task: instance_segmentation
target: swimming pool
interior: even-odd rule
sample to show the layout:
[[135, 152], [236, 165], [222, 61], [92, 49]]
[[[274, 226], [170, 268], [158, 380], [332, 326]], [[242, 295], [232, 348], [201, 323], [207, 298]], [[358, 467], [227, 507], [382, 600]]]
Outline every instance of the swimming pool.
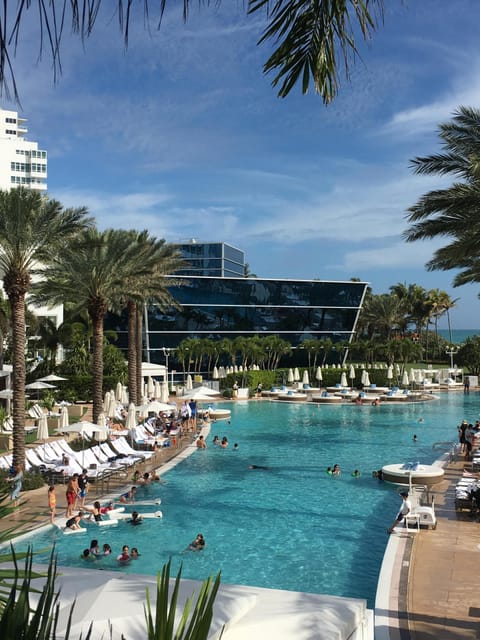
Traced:
[[[399, 500], [395, 488], [372, 478], [371, 471], [387, 463], [410, 461], [432, 462], [439, 454], [431, 449], [434, 442], [456, 440], [456, 426], [464, 417], [473, 421], [479, 416], [480, 400], [476, 394], [444, 393], [440, 400], [426, 404], [367, 406], [344, 405], [336, 406], [297, 405], [271, 402], [232, 403], [232, 423], [219, 422], [213, 425], [206, 450], [198, 451], [163, 476], [168, 484], [148, 487], [137, 499], [161, 497], [164, 518], [145, 520], [140, 528], [124, 523], [107, 527], [89, 526], [87, 533], [66, 536], [53, 529], [34, 535], [34, 547], [38, 549], [53, 541], [57, 543], [59, 564], [85, 566], [79, 555], [94, 537], [111, 545], [116, 555], [124, 544], [138, 547], [142, 556], [121, 571], [154, 574], [171, 555], [175, 571], [182, 562], [184, 577], [202, 579], [221, 570], [223, 582], [363, 598], [373, 607], [378, 574], [387, 540], [386, 529], [393, 519]], [[198, 532], [204, 533], [208, 546], [200, 553], [181, 553]], [[231, 446], [227, 450], [211, 446], [214, 435], [227, 435]], [[100, 559], [93, 567], [115, 569], [114, 557]], [[326, 467], [339, 463], [343, 471], [339, 477], [327, 476]], [[248, 470], [250, 464], [270, 467], [266, 470]], [[354, 468], [362, 471], [359, 479], [350, 476]], [[238, 451], [233, 450], [234, 441], [239, 444]], [[138, 508], [153, 511], [159, 507]], [[414, 432], [419, 441], [412, 442]]]

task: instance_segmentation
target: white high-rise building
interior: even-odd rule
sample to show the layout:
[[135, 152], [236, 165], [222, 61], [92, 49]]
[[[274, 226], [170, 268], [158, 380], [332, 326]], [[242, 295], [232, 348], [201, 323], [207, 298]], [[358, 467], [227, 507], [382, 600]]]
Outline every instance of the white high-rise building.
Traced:
[[38, 143], [24, 138], [28, 131], [25, 125], [26, 119], [19, 117], [17, 112], [0, 109], [0, 189], [7, 190], [14, 187], [22, 186], [40, 191], [47, 191], [47, 152], [38, 148]]

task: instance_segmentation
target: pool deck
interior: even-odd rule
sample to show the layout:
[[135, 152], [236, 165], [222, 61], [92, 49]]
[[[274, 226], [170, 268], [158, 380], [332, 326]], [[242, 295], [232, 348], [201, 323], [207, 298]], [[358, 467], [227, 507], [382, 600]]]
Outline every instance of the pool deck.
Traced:
[[[444, 480], [432, 488], [438, 525], [435, 530], [422, 529], [419, 533], [402, 536], [394, 533], [390, 542], [395, 553], [393, 564], [397, 565], [398, 589], [393, 589], [387, 600], [388, 604], [382, 613], [385, 617], [385, 627], [377, 636], [398, 640], [478, 640], [480, 636], [480, 597], [478, 591], [479, 582], [477, 564], [480, 559], [480, 524], [466, 513], [456, 513], [454, 503], [456, 482], [469, 465], [458, 457], [446, 467]], [[23, 504], [7, 519], [0, 520], [0, 532], [17, 525], [23, 532], [49, 524], [46, 487], [22, 494]], [[163, 467], [180, 453], [185, 453], [192, 440], [190, 436], [183, 439], [176, 448], [171, 447], [157, 452], [154, 459], [137, 466], [141, 472]], [[109, 494], [119, 491], [129, 481], [121, 477], [113, 480], [108, 488]], [[59, 485], [57, 496], [57, 513], [62, 513], [66, 506], [63, 486]], [[89, 502], [102, 496], [96, 492], [95, 485], [90, 485]]]

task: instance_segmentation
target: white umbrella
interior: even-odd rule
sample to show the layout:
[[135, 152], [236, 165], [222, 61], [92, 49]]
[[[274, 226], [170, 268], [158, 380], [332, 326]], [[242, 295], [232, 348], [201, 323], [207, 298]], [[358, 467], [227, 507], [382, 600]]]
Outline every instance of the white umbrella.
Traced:
[[349, 370], [349, 377], [352, 382], [355, 378], [355, 369], [353, 365], [351, 363]]
[[98, 433], [97, 433], [96, 437], [97, 441], [103, 441], [107, 440], [108, 430], [106, 426], [106, 418], [105, 413], [101, 412], [98, 417], [97, 421], [97, 425], [106, 430]]
[[423, 374], [421, 370], [417, 370], [415, 376], [415, 382], [419, 384], [421, 384], [424, 382], [424, 378]]
[[121, 382], [117, 382], [114, 395], [116, 401], [121, 402], [122, 392], [122, 388], [123, 386]]
[[123, 405], [127, 405], [129, 401], [128, 396], [127, 387], [124, 385], [122, 385], [121, 402]]
[[409, 381], [410, 383], [414, 383], [415, 381], [415, 370], [413, 369], [411, 369], [409, 375]]
[[[106, 427], [102, 427], [94, 423], [86, 421], [79, 421], [79, 422], [71, 424], [64, 428], [58, 428], [56, 432], [67, 433], [76, 433], [82, 437], [82, 442], [84, 442], [84, 438], [87, 437], [92, 438], [96, 434], [101, 434], [105, 436], [105, 439], [108, 435], [108, 431]], [[82, 451], [82, 466], [84, 466], [84, 451]]]
[[168, 381], [163, 381], [161, 384], [161, 391], [160, 396], [159, 398], [162, 403], [168, 403], [169, 397]]
[[187, 375], [187, 376], [185, 388], [188, 390], [192, 390], [193, 389], [193, 385], [192, 378], [190, 374]]
[[288, 383], [293, 383], [294, 381], [294, 373], [292, 368], [290, 368], [288, 372], [288, 376], [287, 379]]
[[147, 394], [149, 397], [153, 397], [155, 389], [154, 382], [154, 381], [150, 375], [147, 380]]
[[370, 385], [369, 373], [366, 371], [365, 372], [365, 380], [364, 385], [365, 387], [369, 387]]
[[398, 376], [400, 373], [400, 366], [397, 362], [395, 365], [395, 371]]
[[46, 414], [43, 414], [39, 419], [37, 430], [37, 440], [45, 441], [48, 439], [49, 435], [47, 416]]
[[407, 386], [409, 385], [409, 378], [407, 370], [404, 370], [402, 378], [402, 385], [406, 387]]
[[63, 381], [67, 380], [67, 378], [54, 374], [50, 374], [48, 375], [37, 379], [37, 381], [45, 382], [50, 383], [50, 382]]
[[224, 379], [226, 376], [226, 374], [225, 367], [221, 366], [219, 368], [219, 377], [220, 379]]
[[294, 381], [300, 381], [300, 376], [299, 371], [297, 367], [295, 367], [294, 372]]
[[308, 371], [306, 368], [303, 373], [302, 384], [307, 385], [309, 384], [309, 376]]
[[321, 367], [317, 367], [317, 368], [316, 372], [315, 377], [317, 381], [321, 381], [323, 380], [323, 376]]
[[388, 380], [392, 380], [393, 378], [393, 365], [389, 365], [387, 369], [387, 371], [386, 376]]
[[60, 415], [60, 429], [68, 427], [69, 423], [69, 418], [68, 407], [64, 405], [61, 410]]
[[37, 380], [27, 385], [25, 385], [25, 389], [36, 390], [43, 390], [52, 389], [56, 388], [55, 385], [40, 381]]
[[346, 372], [342, 372], [340, 382], [341, 387], [348, 387]]
[[362, 385], [365, 385], [365, 380], [368, 374], [367, 373], [365, 369], [363, 369], [362, 372], [361, 377], [361, 381]]
[[212, 378], [215, 380], [219, 379], [219, 372], [217, 366], [214, 366], [213, 372], [212, 374]]
[[135, 408], [137, 412], [142, 413], [154, 413], [173, 411], [176, 407], [172, 405], [165, 403], [157, 401], [148, 402], [138, 406]]
[[154, 392], [154, 398], [160, 400], [162, 392], [161, 385], [160, 381], [156, 380], [155, 379]]
[[125, 424], [125, 428], [130, 430], [137, 426], [136, 411], [135, 405], [131, 402], [128, 407], [127, 417], [126, 420]]
[[192, 399], [201, 401], [203, 400], [212, 401], [216, 398], [214, 397], [219, 395], [219, 393], [208, 388], [203, 386], [198, 388], [194, 389], [183, 395], [180, 399], [183, 400], [187, 400]]

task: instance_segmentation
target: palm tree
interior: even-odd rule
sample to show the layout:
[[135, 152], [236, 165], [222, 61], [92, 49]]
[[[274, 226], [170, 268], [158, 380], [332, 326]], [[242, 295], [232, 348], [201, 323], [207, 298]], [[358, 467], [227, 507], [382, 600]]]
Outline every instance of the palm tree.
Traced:
[[480, 282], [479, 248], [480, 244], [480, 220], [478, 213], [480, 206], [480, 109], [461, 106], [454, 114], [452, 121], [440, 125], [439, 134], [443, 149], [441, 153], [415, 158], [412, 162], [414, 172], [421, 175], [451, 176], [456, 181], [449, 187], [430, 191], [423, 195], [416, 204], [409, 208], [408, 221], [412, 224], [403, 234], [407, 242], [436, 238], [449, 238], [451, 242], [437, 250], [426, 266], [428, 270], [439, 270], [462, 269], [454, 278], [454, 287], [469, 282]]
[[132, 273], [136, 272], [139, 278], [146, 277], [149, 272], [150, 265], [144, 265], [144, 256], [132, 242], [128, 233], [111, 229], [101, 232], [95, 229], [90, 229], [75, 238], [63, 252], [57, 254], [51, 263], [44, 271], [45, 279], [36, 289], [34, 298], [40, 302], [47, 300], [51, 302], [70, 301], [76, 309], [86, 308], [91, 319], [93, 330], [92, 348], [93, 352], [93, 390], [93, 420], [96, 422], [102, 410], [103, 382], [103, 371], [104, 317], [108, 311], [118, 311], [120, 307], [125, 285]]
[[140, 375], [138, 375], [138, 345], [141, 341], [142, 313], [146, 303], [157, 305], [162, 311], [169, 307], [179, 307], [167, 289], [168, 286], [179, 285], [178, 281], [166, 276], [175, 272], [182, 267], [183, 261], [180, 254], [176, 248], [162, 239], [159, 240], [149, 235], [148, 231], [138, 232], [133, 230], [121, 232], [127, 234], [132, 247], [136, 247], [139, 258], [143, 260], [143, 268], [141, 272], [135, 270], [129, 274], [124, 283], [122, 299], [127, 309], [128, 317], [128, 384], [130, 401], [138, 404], [141, 397], [141, 390], [137, 382], [141, 376], [141, 349], [140, 353]]
[[[248, 14], [264, 13], [268, 22], [258, 45], [273, 39], [276, 48], [264, 66], [264, 72], [277, 72], [272, 82], [273, 86], [280, 85], [278, 96], [285, 97], [299, 80], [304, 94], [308, 92], [310, 80], [326, 104], [336, 96], [339, 83], [339, 68], [343, 67], [347, 78], [349, 74], [349, 63], [358, 57], [355, 37], [358, 33], [368, 42], [383, 14], [383, 0], [323, 0], [317, 3], [306, 0], [287, 0], [274, 2], [270, 0], [249, 0], [246, 4]], [[44, 34], [49, 34], [46, 43], [50, 50], [55, 78], [61, 72], [60, 51], [65, 26], [71, 21], [71, 34], [77, 34], [86, 41], [93, 30], [103, 0], [71, 0], [67, 3], [47, 3], [41, 2], [39, 47], [42, 52]], [[12, 60], [13, 52], [21, 41], [21, 27], [26, 19], [25, 12], [36, 3], [20, 2], [12, 9], [12, 33], [0, 41], [0, 84], [8, 97], [10, 90], [8, 80], [10, 76], [14, 98], [18, 100], [18, 96]], [[118, 1], [117, 11], [120, 29], [127, 46], [131, 23], [137, 16], [131, 9], [131, 2]], [[151, 2], [144, 0], [144, 22], [149, 27], [152, 11]], [[158, 24], [168, 3], [164, 1], [156, 4]], [[184, 0], [184, 20], [188, 17], [190, 0]]]
[[3, 286], [9, 302], [12, 322], [13, 408], [13, 463], [23, 465], [25, 450], [25, 385], [26, 369], [25, 354], [26, 338], [25, 301], [27, 293], [31, 290], [33, 277], [43, 278], [42, 265], [48, 265], [51, 260], [63, 252], [67, 244], [73, 237], [92, 223], [85, 208], [71, 209], [64, 209], [60, 203], [34, 191], [20, 188], [9, 191], [0, 191], [0, 268], [3, 278]]

